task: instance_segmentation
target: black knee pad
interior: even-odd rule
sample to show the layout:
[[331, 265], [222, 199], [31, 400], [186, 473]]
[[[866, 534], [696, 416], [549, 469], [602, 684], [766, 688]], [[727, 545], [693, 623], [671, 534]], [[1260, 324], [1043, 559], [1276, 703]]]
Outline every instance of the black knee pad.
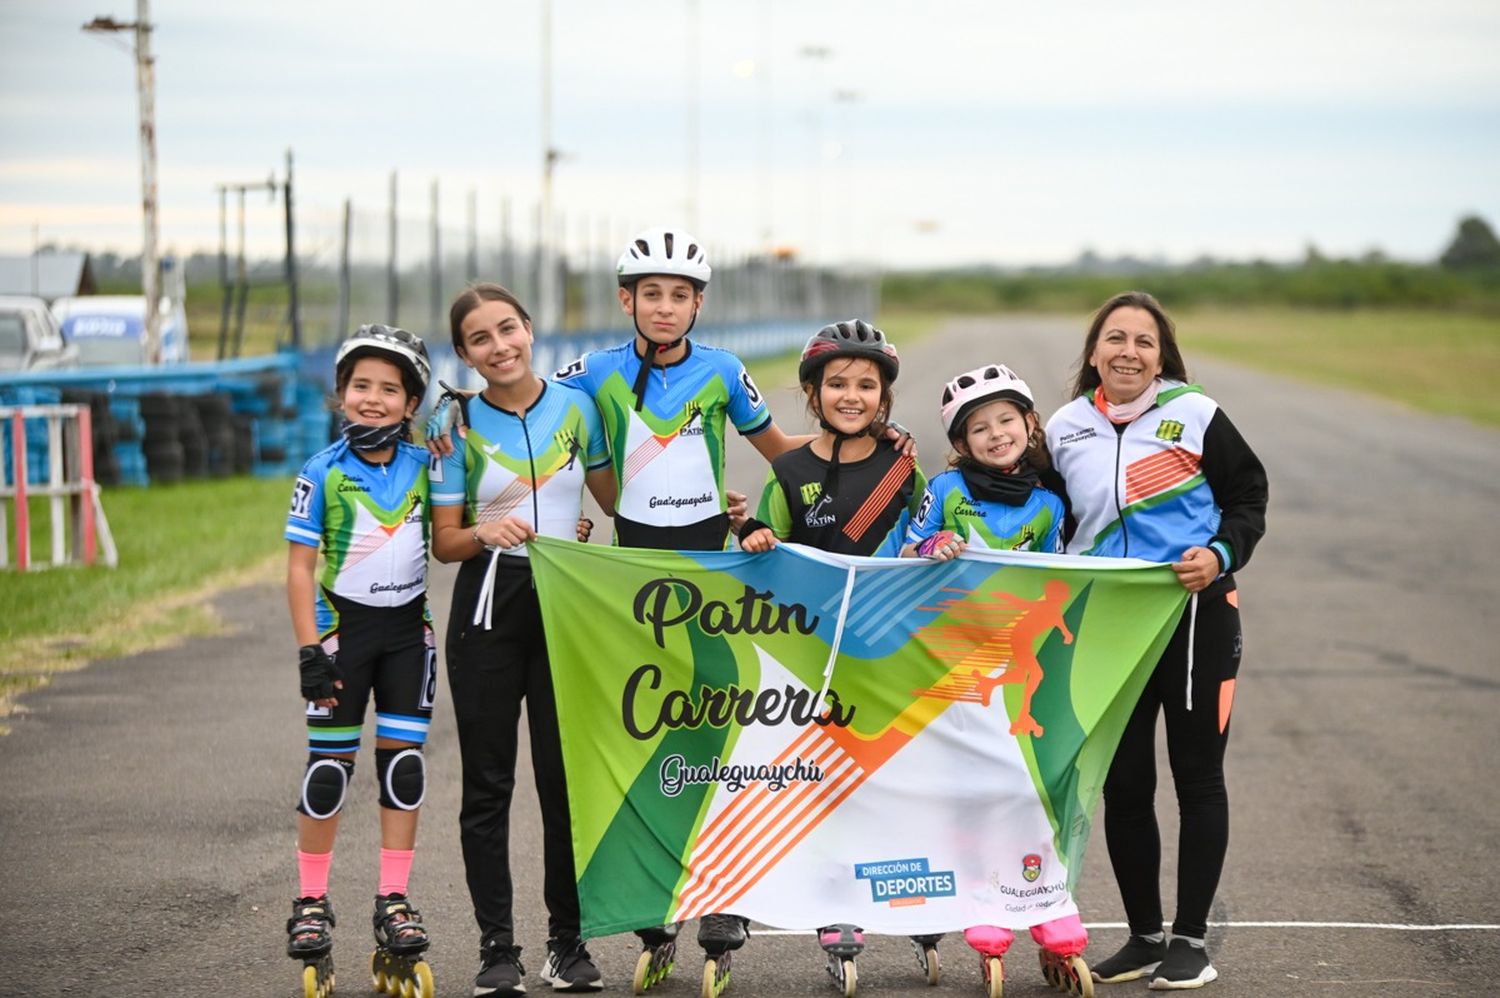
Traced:
[[377, 748], [375, 752], [378, 778], [380, 782], [379, 804], [388, 809], [408, 811], [416, 810], [422, 803], [425, 797], [425, 759], [419, 747], [394, 748]]
[[314, 819], [327, 819], [337, 814], [343, 806], [354, 767], [354, 760], [311, 753], [305, 770], [297, 811]]

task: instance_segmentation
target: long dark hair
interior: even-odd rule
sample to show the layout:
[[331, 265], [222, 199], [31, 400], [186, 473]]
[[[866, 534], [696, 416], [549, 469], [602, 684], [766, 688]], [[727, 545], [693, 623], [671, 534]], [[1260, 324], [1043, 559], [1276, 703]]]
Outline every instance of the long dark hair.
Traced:
[[1141, 291], [1128, 291], [1114, 295], [1095, 312], [1077, 365], [1075, 378], [1070, 398], [1076, 398], [1084, 395], [1101, 384], [1100, 374], [1089, 362], [1108, 317], [1120, 307], [1135, 307], [1146, 311], [1152, 315], [1159, 332], [1162, 376], [1166, 378], [1186, 382], [1189, 378], [1177, 341], [1174, 323], [1160, 304], [1151, 294]]
[[455, 352], [461, 355], [463, 351], [462, 324], [467, 315], [486, 301], [498, 301], [511, 305], [525, 324], [531, 325], [531, 318], [517, 297], [510, 291], [497, 283], [489, 282], [477, 282], [470, 285], [455, 297], [449, 309], [451, 342]]

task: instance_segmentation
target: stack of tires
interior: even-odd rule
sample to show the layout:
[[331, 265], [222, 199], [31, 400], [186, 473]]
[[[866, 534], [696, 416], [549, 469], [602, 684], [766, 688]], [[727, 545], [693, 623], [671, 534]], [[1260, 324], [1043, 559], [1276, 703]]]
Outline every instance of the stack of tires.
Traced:
[[228, 396], [217, 394], [207, 394], [194, 397], [190, 400], [195, 407], [204, 432], [207, 446], [207, 472], [210, 477], [228, 477], [234, 473], [234, 455], [235, 441], [230, 402]]
[[184, 476], [186, 461], [185, 449], [181, 439], [179, 397], [166, 393], [153, 392], [141, 395], [139, 403], [141, 415], [146, 425], [143, 446], [148, 476], [152, 484], [164, 484], [180, 481]]

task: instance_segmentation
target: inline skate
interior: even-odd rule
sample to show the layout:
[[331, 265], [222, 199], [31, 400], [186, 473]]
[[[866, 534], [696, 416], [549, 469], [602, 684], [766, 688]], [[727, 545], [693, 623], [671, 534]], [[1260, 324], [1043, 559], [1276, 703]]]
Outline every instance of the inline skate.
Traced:
[[939, 983], [941, 975], [937, 944], [943, 938], [943, 934], [911, 935], [910, 940], [916, 955], [918, 963], [929, 985], [935, 986]]
[[288, 942], [287, 949], [288, 956], [303, 962], [302, 980], [305, 998], [325, 998], [333, 993], [335, 981], [332, 954], [332, 935], [330, 930], [336, 923], [331, 905], [326, 895], [318, 898], [306, 897], [294, 899], [292, 916], [287, 921]]
[[632, 982], [632, 990], [635, 995], [640, 995], [667, 978], [675, 965], [676, 940], [682, 923], [677, 922], [661, 926], [638, 930], [635, 933], [642, 943], [642, 950], [637, 961]]
[[372, 921], [376, 948], [371, 957], [372, 986], [378, 992], [401, 998], [433, 998], [435, 988], [432, 972], [422, 955], [430, 945], [430, 939], [418, 912], [403, 894], [395, 893], [388, 895], [376, 895]]
[[698, 943], [705, 951], [705, 963], [702, 977], [701, 998], [718, 998], [729, 985], [732, 953], [743, 946], [749, 935], [748, 920], [736, 915], [724, 914], [709, 914], [701, 918], [698, 934]]
[[865, 946], [862, 928], [846, 923], [837, 923], [821, 928], [818, 933], [819, 944], [827, 955], [827, 971], [835, 986], [840, 989], [845, 998], [854, 998], [857, 987], [857, 972], [856, 959]]

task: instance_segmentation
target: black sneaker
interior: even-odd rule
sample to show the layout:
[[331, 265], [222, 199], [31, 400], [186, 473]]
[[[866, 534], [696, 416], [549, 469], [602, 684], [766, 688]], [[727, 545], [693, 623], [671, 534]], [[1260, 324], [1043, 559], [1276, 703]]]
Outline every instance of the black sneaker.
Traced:
[[1193, 945], [1184, 939], [1174, 938], [1169, 945], [1165, 957], [1157, 968], [1148, 985], [1152, 990], [1196, 989], [1217, 979], [1218, 973], [1209, 960], [1205, 948]]
[[548, 954], [541, 976], [555, 991], [576, 992], [599, 990], [603, 988], [602, 975], [581, 939], [575, 938], [549, 939], [547, 944]]
[[1165, 939], [1153, 942], [1137, 935], [1131, 935], [1121, 949], [1112, 956], [1090, 968], [1093, 980], [1103, 983], [1117, 983], [1138, 979], [1156, 970], [1168, 951]]
[[520, 960], [521, 947], [489, 941], [481, 944], [481, 969], [475, 980], [472, 995], [477, 996], [509, 996], [525, 994], [526, 990], [523, 981], [525, 970]]

